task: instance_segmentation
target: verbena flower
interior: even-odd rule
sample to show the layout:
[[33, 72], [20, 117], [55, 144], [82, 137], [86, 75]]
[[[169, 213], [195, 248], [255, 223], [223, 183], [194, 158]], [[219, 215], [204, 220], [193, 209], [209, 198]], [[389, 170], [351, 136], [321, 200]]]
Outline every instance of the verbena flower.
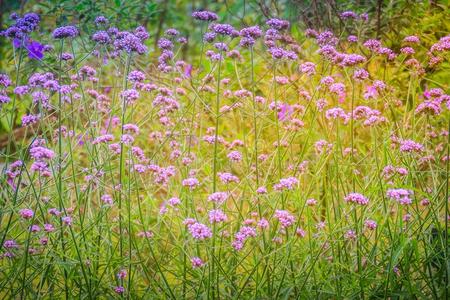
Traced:
[[54, 30], [52, 34], [52, 36], [54, 39], [58, 39], [73, 38], [79, 35], [79, 31], [75, 26], [69, 25], [70, 26], [65, 26], [59, 27]]

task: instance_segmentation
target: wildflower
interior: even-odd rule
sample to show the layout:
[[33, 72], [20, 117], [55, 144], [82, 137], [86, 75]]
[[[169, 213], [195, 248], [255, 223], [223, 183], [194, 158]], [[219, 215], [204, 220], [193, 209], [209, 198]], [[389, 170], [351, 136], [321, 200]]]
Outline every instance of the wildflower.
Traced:
[[266, 187], [262, 186], [263, 187], [257, 187], [259, 188], [255, 191], [259, 194], [266, 194], [267, 192], [267, 191]]
[[162, 38], [158, 40], [158, 46], [160, 49], [167, 50], [172, 50], [174, 46], [172, 42], [172, 41], [169, 40], [165, 38]]
[[8, 96], [0, 94], [0, 104], [6, 104], [10, 102], [10, 98]]
[[313, 206], [317, 205], [317, 200], [313, 199], [307, 199], [306, 201], [306, 205], [309, 206]]
[[8, 75], [0, 73], [0, 85], [1, 85], [6, 88], [10, 86], [12, 83], [12, 82]]
[[319, 230], [324, 229], [326, 225], [327, 224], [323, 221], [320, 221], [322, 222], [319, 222], [316, 224], [316, 228]]
[[363, 194], [355, 193], [354, 192], [349, 194], [343, 199], [347, 202], [348, 202], [361, 205], [366, 205], [370, 202], [369, 201], [365, 196], [361, 195]]
[[68, 53], [62, 53], [60, 57], [61, 60], [66, 61], [73, 60], [74, 58], [72, 54]]
[[373, 220], [372, 220], [369, 219], [364, 221], [364, 226], [370, 230], [373, 230], [377, 228], [377, 223]]
[[247, 239], [251, 237], [255, 237], [257, 235], [256, 230], [252, 227], [248, 226], [244, 226], [240, 228], [240, 230], [235, 235], [234, 241], [232, 243], [232, 247], [237, 251], [241, 250], [243, 247]]
[[306, 233], [305, 230], [304, 230], [301, 228], [297, 228], [296, 230], [296, 234], [297, 236], [302, 238], [305, 237]]
[[201, 223], [195, 222], [194, 224], [188, 225], [188, 228], [193, 238], [201, 241], [212, 237], [212, 231], [205, 225]]
[[236, 176], [230, 173], [222, 173], [220, 172], [217, 174], [223, 183], [230, 183], [232, 182], [239, 183], [239, 178]]
[[313, 29], [309, 28], [308, 27], [305, 31], [305, 35], [308, 37], [312, 37], [316, 38], [318, 36], [318, 32]]
[[228, 219], [227, 215], [221, 210], [219, 209], [215, 209], [217, 210], [211, 210], [208, 215], [209, 215], [209, 220], [211, 224], [213, 223], [217, 223], [226, 222]]
[[129, 89], [121, 92], [121, 95], [124, 100], [129, 104], [133, 104], [139, 97], [139, 92], [134, 89]]
[[142, 231], [143, 232], [139, 232], [137, 235], [138, 237], [142, 237], [151, 238], [155, 235], [154, 234], [152, 231]]
[[97, 43], [100, 44], [109, 44], [111, 41], [111, 39], [109, 35], [106, 31], [96, 31], [92, 36], [92, 40]]
[[216, 192], [214, 193], [209, 195], [208, 197], [208, 201], [214, 202], [218, 204], [222, 204], [226, 201], [228, 197], [228, 193], [226, 192]]
[[325, 140], [320, 140], [315, 143], [315, 149], [318, 154], [330, 153], [333, 147], [333, 144], [331, 143], [329, 143]]
[[412, 55], [416, 52], [415, 51], [412, 47], [402, 47], [400, 50], [400, 52], [406, 55]]
[[408, 36], [403, 39], [404, 44], [405, 43], [416, 44], [420, 43], [420, 41], [418, 37], [413, 35], [412, 36]]
[[409, 222], [410, 221], [412, 217], [411, 214], [405, 214], [403, 217], [403, 221], [405, 222]]
[[357, 236], [355, 232], [356, 231], [350, 230], [348, 230], [344, 235], [344, 237], [348, 240], [355, 240]]
[[128, 78], [129, 81], [134, 83], [139, 82], [140, 82], [144, 81], [146, 77], [144, 73], [140, 71], [136, 70], [129, 72], [127, 79]]
[[172, 28], [168, 29], [165, 32], [166, 35], [171, 36], [175, 36], [179, 35], [179, 33], [176, 29]]
[[234, 151], [230, 152], [227, 156], [230, 160], [230, 161], [235, 162], [240, 162], [242, 159], [242, 154], [238, 151]]
[[126, 278], [127, 274], [127, 270], [125, 269], [121, 269], [117, 274], [117, 276], [119, 280], [122, 279]]
[[215, 13], [208, 11], [197, 11], [193, 13], [192, 12], [192, 17], [197, 20], [206, 21], [214, 21], [218, 19], [218, 17]]
[[189, 188], [191, 190], [195, 189], [199, 184], [199, 183], [198, 179], [197, 179], [193, 177], [185, 179], [182, 181], [182, 185]]
[[358, 19], [358, 15], [352, 11], [345, 11], [341, 13], [340, 14], [341, 18], [344, 19]]
[[123, 130], [126, 132], [132, 133], [133, 134], [137, 134], [135, 135], [139, 134], [139, 127], [137, 125], [133, 124], [124, 124], [123, 126]]
[[5, 240], [3, 244], [3, 247], [6, 249], [10, 249], [19, 248], [19, 246], [15, 240]]
[[96, 17], [94, 23], [98, 26], [100, 25], [104, 25], [108, 24], [108, 19], [105, 17], [101, 15]]
[[27, 35], [36, 30], [40, 22], [40, 18], [38, 14], [34, 13], [27, 13], [21, 17], [15, 13], [12, 19], [16, 22], [4, 31], [0, 32], [0, 35], [3, 35], [11, 39], [23, 39], [27, 37]]
[[78, 29], [74, 26], [64, 26], [56, 28], [53, 32], [52, 35], [52, 36], [54, 39], [58, 39], [73, 38], [80, 34], [79, 33]]
[[144, 32], [140, 31], [142, 33], [144, 33], [144, 36], [139, 36], [138, 32], [134, 34], [129, 32], [123, 31], [125, 32], [119, 32], [116, 37], [114, 41], [114, 47], [116, 51], [124, 51], [128, 53], [136, 52], [138, 54], [143, 54], [147, 52], [147, 47], [142, 43], [147, 37]]
[[291, 215], [288, 211], [284, 210], [276, 210], [274, 215], [278, 220], [283, 228], [290, 227], [295, 221], [295, 217]]
[[279, 183], [274, 185], [274, 189], [280, 191], [287, 189], [288, 190], [293, 190], [298, 184], [298, 179], [294, 177], [287, 177], [289, 178], [284, 178], [280, 179]]
[[297, 55], [292, 51], [287, 50], [277, 47], [272, 47], [268, 50], [274, 60], [275, 59], [282, 59], [295, 60], [297, 59]]
[[191, 260], [192, 268], [194, 269], [199, 268], [205, 265], [205, 263], [198, 257], [192, 257]]
[[266, 21], [266, 24], [272, 28], [278, 30], [283, 30], [288, 28], [290, 24], [289, 23], [288, 21], [274, 18], [273, 18]]
[[316, 65], [314, 63], [310, 62], [307, 62], [300, 65], [300, 71], [305, 74], [309, 76], [311, 76], [315, 74], [316, 72]]
[[229, 24], [212, 24], [210, 28], [211, 28], [211, 30], [217, 34], [223, 35], [232, 36], [236, 34], [234, 27]]
[[101, 199], [103, 203], [107, 205], [111, 205], [113, 204], [113, 200], [112, 196], [108, 194], [105, 194], [101, 196]]
[[351, 43], [356, 43], [358, 41], [358, 37], [353, 35], [349, 35], [347, 38], [347, 41]]
[[424, 150], [424, 146], [423, 145], [412, 140], [402, 140], [400, 143], [400, 151], [403, 152], [411, 153], [412, 152], [421, 152]]
[[46, 223], [45, 225], [44, 223], [44, 230], [47, 232], [51, 232], [55, 230], [54, 226], [51, 224]]
[[203, 37], [203, 40], [206, 42], [210, 42], [214, 41], [215, 37], [216, 39], [217, 34], [214, 32], [206, 32]]
[[34, 215], [34, 214], [33, 210], [29, 209], [21, 209], [19, 212], [22, 218], [27, 219], [31, 219]]
[[262, 229], [264, 229], [268, 227], [269, 226], [269, 222], [264, 218], [263, 218], [259, 220], [257, 224], [258, 227]]
[[410, 190], [402, 189], [391, 189], [387, 190], [387, 197], [396, 201], [400, 204], [403, 205], [408, 205], [412, 203], [412, 201], [411, 197], [413, 194], [414, 193]]
[[341, 108], [340, 107], [336, 107], [334, 108], [328, 109], [325, 113], [326, 120], [327, 118], [328, 120], [335, 119], [342, 119], [345, 125], [346, 124], [350, 118], [348, 114]]
[[359, 68], [354, 71], [353, 78], [358, 81], [362, 81], [368, 78], [369, 78], [369, 74], [365, 69]]
[[284, 103], [280, 103], [279, 106], [279, 108], [277, 116], [280, 121], [283, 121], [287, 119], [293, 112], [293, 107], [288, 104]]
[[127, 134], [123, 134], [121, 137], [121, 142], [126, 145], [131, 145], [134, 141], [134, 137], [131, 135]]
[[37, 41], [28, 38], [23, 41], [16, 39], [13, 40], [13, 44], [15, 48], [19, 48], [23, 47], [27, 50], [29, 58], [37, 60], [42, 60], [43, 56], [44, 56], [43, 51], [44, 53], [44, 45], [43, 45]]
[[343, 54], [341, 62], [338, 64], [341, 66], [349, 67], [358, 65], [359, 64], [363, 63], [367, 60], [366, 59], [364, 56], [357, 54]]
[[381, 46], [381, 42], [378, 40], [370, 39], [370, 40], [365, 41], [363, 45], [367, 48], [372, 51], [377, 51]]
[[32, 147], [30, 150], [30, 156], [34, 159], [38, 160], [49, 159], [53, 159], [53, 158], [55, 155], [53, 151], [44, 147], [40, 146], [35, 146], [37, 147]]
[[114, 140], [114, 136], [111, 134], [106, 134], [95, 138], [92, 143], [94, 145], [102, 143], [105, 143], [110, 142]]
[[26, 115], [22, 116], [22, 126], [28, 126], [34, 124], [36, 124], [40, 119], [40, 115]]
[[62, 221], [64, 225], [69, 226], [73, 225], [72, 224], [72, 218], [69, 216], [65, 216], [61, 218]]

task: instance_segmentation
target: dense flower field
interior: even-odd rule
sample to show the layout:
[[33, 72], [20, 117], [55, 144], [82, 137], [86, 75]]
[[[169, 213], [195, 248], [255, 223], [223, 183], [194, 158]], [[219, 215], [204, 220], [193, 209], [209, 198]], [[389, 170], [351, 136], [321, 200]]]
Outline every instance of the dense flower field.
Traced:
[[[196, 11], [192, 15], [202, 30], [202, 43], [192, 45], [175, 29], [167, 29], [154, 50], [149, 46], [147, 29], [141, 26], [130, 32], [109, 25], [109, 19], [98, 15], [91, 30], [69, 23], [46, 33], [41, 30], [37, 13], [13, 14], [1, 38], [11, 41], [13, 68], [0, 75], [1, 120], [10, 130], [2, 155], [0, 227], [0, 298], [48, 298], [241, 299], [446, 298], [448, 289], [449, 153], [450, 99], [447, 80], [439, 83], [428, 75], [438, 70], [448, 70], [450, 36], [443, 34], [439, 40], [423, 40], [420, 35], [398, 36], [400, 49], [387, 48], [382, 39], [367, 39], [359, 36], [370, 16], [347, 11], [340, 13], [340, 19], [355, 30], [353, 35], [307, 29], [294, 38], [288, 21], [272, 18], [262, 24], [245, 27], [223, 23], [214, 12]], [[183, 47], [196, 47], [200, 55], [191, 61], [181, 59]], [[16, 119], [21, 124], [22, 135], [14, 134]], [[33, 69], [23, 67], [27, 61], [34, 61]]]

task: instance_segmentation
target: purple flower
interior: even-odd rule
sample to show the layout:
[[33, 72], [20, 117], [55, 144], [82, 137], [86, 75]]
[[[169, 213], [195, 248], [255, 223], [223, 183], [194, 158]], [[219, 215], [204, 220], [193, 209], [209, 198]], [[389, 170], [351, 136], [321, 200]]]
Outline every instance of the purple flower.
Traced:
[[31, 219], [34, 215], [34, 214], [33, 210], [29, 209], [21, 209], [19, 212], [22, 218], [27, 219]]
[[136, 70], [132, 71], [128, 74], [128, 80], [132, 82], [141, 82], [145, 80], [145, 74], [143, 72]]
[[21, 96], [26, 94], [29, 93], [30, 90], [28, 86], [26, 85], [22, 85], [24, 86], [18, 86], [14, 89], [14, 93]]
[[211, 30], [216, 33], [218, 34], [232, 36], [235, 34], [235, 30], [234, 27], [229, 24], [215, 24], [211, 25]]
[[160, 38], [158, 42], [158, 47], [161, 49], [168, 50], [172, 50], [174, 45], [173, 44], [171, 41], [165, 38]]
[[292, 51], [286, 50], [282, 48], [278, 47], [272, 47], [268, 50], [274, 60], [275, 59], [281, 59], [285, 58], [291, 60], [295, 60], [297, 59], [297, 55]]
[[211, 224], [213, 223], [217, 223], [226, 222], [228, 219], [227, 215], [221, 210], [219, 209], [215, 209], [217, 210], [211, 210], [208, 215], [209, 215], [209, 220]]
[[184, 74], [187, 78], [191, 78], [192, 76], [192, 72], [193, 68], [191, 64], [187, 64], [184, 69]]
[[165, 33], [166, 35], [171, 36], [175, 36], [179, 35], [179, 33], [176, 29], [170, 28], [171, 29], [167, 29]]
[[197, 222], [193, 224], [188, 226], [188, 228], [193, 238], [197, 240], [204, 240], [212, 237], [212, 231], [206, 225]]
[[254, 45], [255, 43], [255, 39], [251, 37], [243, 37], [240, 42], [239, 45], [242, 47], [249, 47]]
[[102, 16], [98, 16], [94, 19], [96, 20], [94, 21], [97, 26], [104, 24], [108, 24], [108, 19], [106, 17]]
[[197, 268], [202, 267], [205, 263], [198, 257], [195, 257], [191, 258], [192, 269], [193, 268]]
[[203, 37], [203, 40], [206, 42], [210, 42], [214, 41], [215, 37], [216, 37], [216, 33], [212, 32], [206, 32]]
[[344, 200], [347, 202], [353, 203], [361, 205], [366, 205], [370, 202], [369, 201], [364, 195], [357, 193], [352, 192], [346, 196], [345, 196]]
[[288, 21], [274, 18], [272, 19], [270, 19], [265, 23], [269, 26], [274, 29], [281, 30], [286, 29], [289, 27], [289, 23]]
[[289, 104], [283, 103], [279, 112], [278, 113], [278, 119], [281, 121], [283, 121], [287, 119], [293, 112], [293, 108]]
[[240, 30], [240, 36], [249, 38], [253, 38], [255, 39], [261, 37], [262, 33], [261, 28], [260, 30], [259, 26], [253, 26], [245, 28], [244, 28]]
[[291, 226], [295, 221], [295, 217], [285, 210], [276, 210], [274, 214], [274, 215], [278, 220], [283, 228], [285, 228]]
[[11, 85], [12, 83], [12, 82], [9, 77], [8, 75], [0, 73], [0, 85], [4, 86], [2, 87], [7, 87]]
[[401, 189], [391, 189], [387, 190], [387, 197], [398, 202], [399, 204], [404, 205], [408, 205], [412, 203], [411, 195], [412, 196], [413, 195], [413, 191], [399, 188]]
[[228, 49], [228, 48], [227, 44], [223, 43], [215, 43], [214, 46], [217, 50], [222, 51], [227, 51]]
[[63, 26], [55, 29], [52, 34], [52, 36], [54, 39], [75, 38], [79, 33], [78, 29], [74, 26]]
[[115, 39], [114, 44], [115, 49], [119, 51], [122, 50], [129, 53], [133, 52], [137, 52], [139, 54], [143, 54], [147, 52], [147, 48], [142, 42], [141, 38], [138, 36], [129, 32], [124, 31], [126, 32], [119, 32], [116, 37], [116, 41]]
[[37, 123], [40, 119], [40, 115], [24, 115], [22, 118], [22, 126], [26, 126], [31, 125]]
[[92, 40], [100, 44], [107, 44], [111, 41], [110, 37], [106, 31], [98, 31], [92, 35]]
[[358, 17], [358, 15], [352, 11], [345, 11], [340, 14], [341, 18], [346, 19], [357, 19]]
[[32, 32], [38, 27], [40, 20], [39, 14], [31, 13], [27, 13], [21, 19], [18, 14], [14, 14], [12, 19], [15, 21], [15, 24], [11, 26], [4, 31], [0, 32], [0, 35], [2, 35], [12, 39], [21, 39], [25, 38], [28, 34]]
[[193, 13], [192, 12], [192, 17], [197, 20], [204, 21], [214, 21], [218, 19], [218, 17], [215, 13], [208, 11], [197, 11]]
[[44, 46], [38, 42], [36, 41], [32, 41], [27, 45], [25, 45], [25, 46], [29, 53], [28, 54], [30, 58], [40, 60], [43, 58], [43, 54]]
[[[33, 59], [40, 60], [43, 58], [44, 54], [43, 55], [44, 49], [44, 45], [36, 41], [30, 39], [26, 39], [23, 44], [24, 48], [28, 51], [28, 54], [29, 58]], [[13, 38], [13, 46], [16, 48], [21, 48], [22, 44], [20, 39], [15, 38], [14, 40]]]

